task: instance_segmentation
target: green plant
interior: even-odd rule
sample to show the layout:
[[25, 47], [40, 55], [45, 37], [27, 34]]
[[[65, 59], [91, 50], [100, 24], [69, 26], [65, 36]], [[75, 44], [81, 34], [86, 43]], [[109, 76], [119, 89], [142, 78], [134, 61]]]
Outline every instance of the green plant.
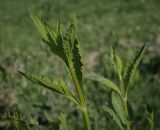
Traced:
[[[81, 55], [79, 42], [76, 35], [76, 20], [74, 19], [71, 23], [69, 27], [64, 35], [62, 36], [60, 20], [57, 24], [55, 29], [49, 25], [46, 21], [42, 19], [34, 13], [30, 13], [34, 24], [41, 35], [42, 39], [46, 44], [49, 48], [51, 52], [61, 58], [64, 63], [70, 75], [70, 77], [74, 84], [76, 90], [75, 94], [71, 89], [62, 79], [52, 80], [44, 76], [38, 75], [34, 75], [29, 73], [25, 73], [21, 71], [18, 71], [19, 73], [28, 79], [37, 84], [52, 91], [60, 94], [73, 101], [78, 107], [82, 114], [85, 125], [86, 130], [91, 130], [90, 120], [89, 117], [88, 110], [85, 98], [85, 95], [83, 87], [83, 64], [81, 60]], [[111, 103], [103, 106], [102, 108], [103, 112], [107, 115], [109, 114], [113, 119], [121, 130], [132, 130], [133, 125], [130, 112], [130, 103], [128, 100], [129, 83], [132, 78], [134, 73], [138, 66], [140, 62], [146, 46], [145, 43], [137, 52], [136, 54], [130, 62], [125, 68], [124, 64], [114, 48], [112, 46], [111, 58], [114, 68], [119, 80], [119, 85], [117, 85], [108, 79], [104, 77], [94, 73], [87, 74], [86, 77], [100, 82], [112, 90], [111, 99]], [[59, 120], [53, 120], [49, 118], [51, 122], [57, 126], [57, 129], [60, 122], [63, 127], [62, 129], [67, 130], [67, 125], [64, 116], [60, 116]], [[149, 112], [147, 114], [147, 118], [151, 128], [153, 130], [154, 123], [153, 122], [153, 113]]]
[[44, 87], [60, 94], [73, 101], [78, 107], [82, 113], [83, 119], [85, 124], [86, 130], [91, 130], [90, 122], [86, 103], [85, 96], [83, 88], [83, 81], [82, 83], [83, 75], [83, 71], [82, 69], [83, 65], [81, 59], [81, 55], [80, 51], [79, 42], [76, 35], [76, 22], [75, 18], [72, 22], [64, 35], [62, 35], [61, 31], [61, 27], [60, 20], [57, 24], [56, 28], [54, 29], [44, 20], [43, 20], [34, 13], [30, 13], [34, 24], [41, 35], [41, 36], [43, 40], [52, 52], [63, 60], [73, 82], [76, 89], [76, 94], [73, 92], [71, 90], [67, 85], [62, 79], [56, 80], [52, 80], [44, 76], [35, 75], [19, 71], [20, 74], [32, 81]]
[[[130, 62], [125, 68], [121, 59], [118, 55], [115, 49], [112, 46], [111, 58], [114, 68], [118, 76], [119, 81], [119, 85], [117, 85], [108, 79], [95, 73], [87, 74], [86, 77], [99, 82], [103, 84], [107, 87], [111, 89], [112, 89], [111, 99], [111, 103], [102, 107], [102, 109], [107, 116], [109, 114], [113, 119], [121, 130], [131, 130], [132, 128], [132, 123], [131, 116], [129, 112], [128, 92], [129, 90], [129, 83], [132, 77], [140, 62], [145, 49], [145, 45], [146, 47], [145, 43], [137, 52], [136, 54]], [[149, 116], [148, 119], [150, 123], [151, 125], [152, 123], [152, 121], [150, 121], [152, 117], [153, 116]]]

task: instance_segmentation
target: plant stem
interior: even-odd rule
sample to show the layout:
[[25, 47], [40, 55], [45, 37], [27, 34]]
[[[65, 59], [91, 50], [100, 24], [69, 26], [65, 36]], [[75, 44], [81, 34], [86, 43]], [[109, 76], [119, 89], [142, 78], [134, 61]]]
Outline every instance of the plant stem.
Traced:
[[88, 113], [87, 108], [86, 108], [82, 110], [82, 113], [83, 119], [85, 123], [86, 130], [91, 130], [90, 122]]
[[79, 98], [80, 104], [81, 106], [85, 106], [85, 101], [83, 92], [82, 87], [79, 82], [75, 73], [73, 70], [74, 69], [69, 69], [70, 71], [71, 76], [74, 84]]
[[86, 130], [91, 130], [90, 122], [88, 112], [86, 103], [84, 95], [83, 88], [80, 84], [74, 71], [72, 70], [74, 69], [69, 68], [70, 73], [76, 89], [79, 99], [81, 107], [81, 110], [83, 118], [85, 124]]
[[122, 96], [121, 94], [121, 96], [123, 100], [122, 99], [123, 102], [125, 114], [126, 120], [127, 118], [127, 123], [126, 130], [131, 130], [131, 123], [129, 117], [128, 107], [127, 100], [127, 96], [126, 91], [128, 90], [125, 90], [125, 88], [122, 78], [120, 78], [120, 87]]
[[129, 117], [128, 109], [127, 98], [124, 98], [124, 102], [125, 114], [127, 121], [127, 130], [131, 130], [131, 123]]

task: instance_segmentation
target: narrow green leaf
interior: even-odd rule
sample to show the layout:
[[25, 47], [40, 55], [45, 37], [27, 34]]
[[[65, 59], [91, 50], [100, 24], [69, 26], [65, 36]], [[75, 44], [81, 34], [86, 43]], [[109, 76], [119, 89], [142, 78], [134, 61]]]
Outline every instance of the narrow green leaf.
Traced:
[[112, 94], [112, 99], [111, 97], [113, 107], [114, 107], [115, 112], [116, 112], [123, 124], [126, 124], [126, 121], [124, 109], [122, 102], [122, 100], [118, 93], [117, 93], [113, 91]]
[[107, 87], [119, 93], [120, 95], [121, 93], [119, 89], [113, 82], [106, 78], [102, 76], [95, 73], [88, 73], [90, 74], [86, 74], [85, 77], [89, 79], [97, 81], [103, 84]]
[[41, 86], [53, 91], [63, 95], [75, 102], [77, 105], [79, 104], [76, 98], [72, 93], [67, 85], [61, 80], [56, 80], [54, 81], [49, 79], [49, 78], [42, 76], [38, 76], [26, 73], [19, 71], [19, 73], [28, 79], [35, 83], [40, 85]]
[[113, 122], [114, 120], [118, 126], [121, 130], [125, 130], [124, 129], [123, 125], [122, 125], [120, 120], [116, 113], [113, 111], [115, 110], [113, 110], [107, 106], [103, 106], [102, 109], [106, 115], [105, 115], [106, 117], [109, 113], [109, 116], [113, 118]]
[[118, 75], [121, 81], [122, 77], [122, 68], [123, 66], [122, 61], [118, 55], [113, 47], [112, 46], [111, 56], [111, 60]]
[[134, 57], [127, 66], [125, 70], [124, 74], [123, 78], [124, 76], [124, 81], [125, 87], [127, 87], [129, 83], [129, 81], [130, 81], [132, 77], [140, 62], [145, 49], [146, 44], [144, 44], [137, 52]]

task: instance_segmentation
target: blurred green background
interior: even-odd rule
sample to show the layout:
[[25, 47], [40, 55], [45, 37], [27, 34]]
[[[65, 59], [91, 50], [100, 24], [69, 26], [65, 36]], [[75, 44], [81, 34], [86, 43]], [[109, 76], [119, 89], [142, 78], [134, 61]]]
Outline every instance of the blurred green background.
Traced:
[[[63, 97], [35, 85], [28, 81], [17, 73], [17, 70], [22, 70], [38, 74], [47, 75], [52, 78], [57, 77], [63, 77], [66, 82], [70, 83], [68, 76], [61, 61], [47, 50], [33, 25], [28, 13], [28, 9], [32, 9], [45, 19], [47, 19], [53, 26], [60, 18], [63, 26], [68, 25], [74, 14], [77, 16], [78, 35], [82, 49], [84, 65], [84, 69], [89, 72], [93, 71], [100, 73], [109, 78], [116, 81], [116, 77], [110, 60], [110, 49], [111, 45], [115, 46], [119, 54], [126, 63], [129, 61], [138, 47], [144, 43], [148, 43], [148, 46], [138, 71], [136, 71], [135, 76], [130, 86], [129, 99], [132, 103], [131, 105], [135, 113], [135, 125], [137, 130], [147, 130], [148, 128], [145, 117], [145, 105], [147, 102], [152, 106], [155, 113], [155, 130], [160, 130], [160, 125], [159, 121], [160, 115], [160, 33], [160, 0], [1, 0], [0, 3], [0, 113], [13, 111], [17, 103], [23, 116], [27, 116], [30, 115], [37, 119], [45, 128], [42, 129], [51, 130], [52, 126], [46, 122], [45, 113], [49, 114], [53, 116], [57, 116], [62, 112], [66, 114], [67, 122], [72, 129], [83, 130], [84, 128], [83, 121], [81, 120], [81, 116], [74, 104], [71, 103]], [[99, 108], [109, 100], [110, 91], [103, 86], [95, 82], [84, 80], [85, 84], [84, 87], [87, 97], [87, 102], [89, 106], [89, 111], [93, 130], [116, 130], [118, 129], [112, 121], [108, 119], [106, 120]], [[4, 122], [0, 122], [0, 129], [5, 130], [9, 129]]]

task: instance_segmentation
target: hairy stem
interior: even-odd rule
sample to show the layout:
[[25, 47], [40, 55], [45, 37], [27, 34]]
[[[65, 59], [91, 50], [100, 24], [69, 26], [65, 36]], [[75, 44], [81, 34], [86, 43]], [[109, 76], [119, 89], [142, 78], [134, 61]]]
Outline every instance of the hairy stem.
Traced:
[[87, 108], [87, 107], [83, 91], [82, 87], [79, 82], [76, 75], [75, 76], [75, 71], [74, 73], [73, 69], [70, 68], [69, 70], [73, 81], [78, 95], [80, 104], [81, 106], [81, 110], [83, 118], [85, 124], [86, 130], [91, 130], [90, 122], [88, 113]]
[[124, 98], [124, 104], [125, 114], [127, 121], [127, 130], [131, 130], [131, 122], [130, 122], [128, 109], [127, 98]]
[[82, 88], [81, 90], [82, 87], [79, 82], [75, 73], [73, 70], [74, 69], [69, 69], [70, 71], [71, 77], [75, 86], [78, 96], [81, 107], [82, 106], [86, 105], [85, 104], [84, 94]]
[[90, 122], [88, 112], [86, 107], [83, 111], [82, 109], [82, 113], [83, 119], [85, 123], [86, 130], [91, 130]]
[[122, 99], [125, 113], [125, 116], [127, 120], [126, 130], [131, 130], [131, 122], [130, 121], [128, 109], [127, 96], [126, 91], [128, 90], [125, 90], [125, 88], [122, 78], [120, 78], [120, 87], [122, 96], [121, 94], [121, 96], [123, 100]]

